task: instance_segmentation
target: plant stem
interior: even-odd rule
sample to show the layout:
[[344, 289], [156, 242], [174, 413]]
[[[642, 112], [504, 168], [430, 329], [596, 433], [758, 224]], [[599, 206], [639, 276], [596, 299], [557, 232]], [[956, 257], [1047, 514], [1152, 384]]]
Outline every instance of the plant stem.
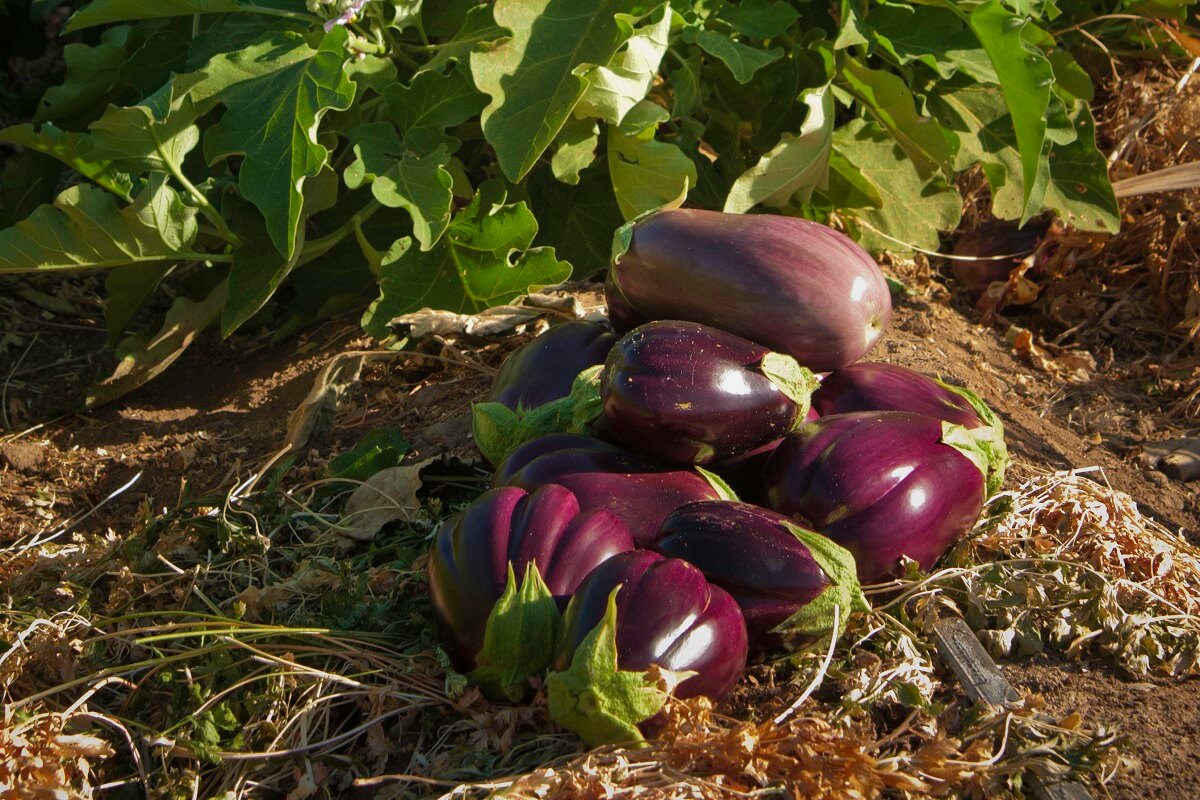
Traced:
[[200, 209], [213, 225], [218, 236], [230, 244], [239, 247], [243, 240], [230, 229], [222, 216], [203, 193], [185, 175], [178, 164], [164, 152], [156, 132], [151, 127], [150, 131], [156, 145], [156, 149], [173, 176], [193, 198]]
[[347, 237], [355, 232], [355, 229], [383, 207], [381, 203], [373, 199], [348, 220], [329, 234], [320, 238], [306, 243], [297, 261], [297, 266], [306, 263], [325, 254]]

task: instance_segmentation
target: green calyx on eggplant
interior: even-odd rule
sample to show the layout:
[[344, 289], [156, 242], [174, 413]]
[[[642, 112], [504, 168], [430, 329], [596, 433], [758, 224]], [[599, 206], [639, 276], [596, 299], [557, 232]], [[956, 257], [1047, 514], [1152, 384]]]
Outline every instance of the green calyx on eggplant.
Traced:
[[434, 536], [428, 566], [430, 596], [443, 643], [456, 666], [493, 697], [521, 698], [528, 688], [528, 676], [542, 672], [551, 661], [559, 631], [561, 610], [590, 571], [613, 555], [633, 549], [634, 543], [626, 527], [615, 515], [603, 510], [584, 511], [568, 488], [547, 484], [531, 494], [515, 486], [490, 490], [444, 524]]
[[576, 434], [553, 434], [526, 442], [511, 453], [498, 467], [492, 485], [514, 485], [531, 491], [547, 483], [560, 484], [573, 492], [583, 510], [606, 509], [617, 515], [625, 524], [639, 547], [650, 547], [664, 518], [681, 505], [699, 500], [736, 499], [729, 488], [719, 477], [700, 468], [691, 469], [661, 463], [600, 440]]
[[547, 685], [550, 712], [556, 720], [592, 745], [640, 741], [667, 697], [660, 684], [674, 685], [673, 695], [682, 698], [704, 695], [719, 700], [735, 686], [745, 667], [747, 652], [746, 626], [736, 602], [725, 591], [709, 583], [695, 566], [644, 549], [615, 556], [594, 570], [575, 593], [565, 614], [561, 637]]
[[[797, 524], [784, 515], [743, 502], [703, 501], [680, 507], [664, 521], [655, 549], [664, 555], [684, 560], [698, 567], [709, 582], [724, 589], [737, 601], [746, 621], [751, 647], [756, 650], [781, 647], [789, 652], [810, 646], [827, 635], [840, 637], [852, 612], [870, 609], [860, 587], [852, 554], [831, 540]], [[838, 623], [834, 630], [834, 606]]]
[[847, 236], [824, 225], [793, 217], [766, 214], [740, 215], [692, 209], [674, 209], [650, 214], [621, 229], [615, 238], [610, 288], [606, 292], [610, 307], [620, 307], [622, 319], [688, 320], [713, 326], [791, 356], [811, 370], [836, 370], [859, 359], [876, 344], [890, 320], [892, 308], [887, 281], [871, 256]]
[[770, 508], [799, 521], [849, 550], [854, 556], [860, 582], [869, 583], [895, 576], [904, 556], [915, 561], [928, 571], [949, 546], [970, 530], [978, 518], [984, 502], [986, 465], [970, 429], [928, 416], [898, 411], [882, 411], [826, 415], [788, 435], [776, 450], [765, 470]]
[[599, 380], [605, 421], [610, 431], [626, 445], [661, 460], [681, 464], [709, 464], [739, 456], [780, 438], [803, 423], [810, 409], [810, 397], [819, 384], [814, 374], [790, 357], [730, 333], [697, 323], [671, 320], [646, 323], [623, 336], [610, 351]]
[[975, 452], [972, 458], [985, 463], [987, 491], [989, 496], [1001, 488], [1009, 460], [1002, 421], [980, 397], [965, 388], [947, 383], [902, 366], [884, 363], [862, 362], [834, 372], [823, 379], [819, 389], [812, 396], [813, 407], [823, 416], [862, 411], [905, 411], [924, 415], [958, 425], [970, 432], [965, 435], [951, 432], [947, 435], [962, 447]]

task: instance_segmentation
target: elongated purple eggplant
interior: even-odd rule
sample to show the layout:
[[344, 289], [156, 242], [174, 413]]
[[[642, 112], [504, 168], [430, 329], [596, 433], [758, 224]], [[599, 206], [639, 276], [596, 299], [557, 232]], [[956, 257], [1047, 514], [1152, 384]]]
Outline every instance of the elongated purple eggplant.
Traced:
[[964, 234], [955, 242], [953, 254], [959, 257], [951, 261], [952, 271], [956, 279], [967, 291], [973, 301], [978, 299], [993, 282], [1007, 281], [1011, 272], [1020, 264], [1024, 257], [1032, 253], [1048, 231], [1051, 224], [1046, 220], [1033, 220], [1019, 228], [1017, 222], [1008, 220], [991, 220]]
[[646, 671], [653, 666], [672, 672], [695, 672], [677, 685], [675, 695], [682, 698], [704, 695], [719, 700], [735, 686], [745, 667], [747, 652], [747, 628], [737, 604], [725, 591], [709, 583], [695, 566], [645, 550], [616, 555], [595, 569], [578, 588], [564, 616], [563, 632], [547, 682], [550, 709], [555, 718], [593, 744], [641, 739], [637, 726], [655, 715], [665, 699]]
[[787, 436], [767, 464], [766, 479], [770, 506], [839, 543], [854, 555], [860, 580], [867, 584], [896, 574], [902, 555], [917, 561], [923, 569], [929, 569], [950, 545], [972, 528], [983, 506], [986, 464], [973, 431], [932, 417], [897, 410], [828, 415]]
[[600, 391], [607, 428], [623, 443], [653, 457], [676, 464], [707, 464], [739, 455], [781, 437], [802, 423], [810, 407], [810, 396], [818, 384], [814, 374], [789, 357], [724, 331], [692, 322], [662, 321], [647, 323], [624, 335], [610, 351], [600, 378]]
[[789, 355], [811, 370], [835, 370], [859, 359], [877, 342], [891, 317], [891, 299], [886, 281], [876, 262], [850, 238], [826, 226], [798, 218], [770, 215], [742, 215], [678, 208], [649, 215], [618, 232], [609, 303], [623, 300], [636, 315], [650, 320], [673, 319], [693, 321], [717, 327]]
[[515, 450], [498, 468], [492, 485], [515, 485], [531, 491], [547, 483], [561, 484], [573, 492], [584, 510], [607, 509], [623, 520], [639, 547], [650, 547], [664, 518], [681, 505], [699, 500], [728, 499], [732, 493], [695, 470], [662, 464], [593, 438], [570, 434], [557, 434], [530, 441]]
[[603, 325], [582, 320], [572, 320], [554, 326], [510, 354], [501, 366], [487, 397], [487, 401], [499, 403], [513, 410], [534, 408], [569, 395], [576, 376], [587, 367], [602, 364], [618, 337]]
[[620, 335], [650, 321], [637, 313], [620, 291], [613, 280], [611, 269], [605, 281], [605, 297], [609, 321], [614, 330]]
[[666, 556], [684, 560], [698, 567], [709, 581], [730, 593], [739, 605], [746, 620], [751, 646], [758, 649], [781, 644], [789, 650], [834, 630], [833, 607], [838, 606], [838, 635], [851, 612], [869, 608], [860, 588], [852, 555], [844, 548], [815, 532], [805, 529], [781, 514], [747, 503], [724, 501], [703, 501], [680, 507], [664, 521], [655, 549]]
[[485, 493], [460, 514], [447, 521], [435, 535], [428, 564], [429, 588], [435, 615], [445, 646], [456, 667], [495, 693], [517, 698], [524, 691], [527, 676], [544, 669], [552, 655], [560, 610], [591, 570], [612, 556], [633, 549], [633, 540], [624, 524], [613, 514], [603, 510], [581, 511], [579, 502], [568, 489], [551, 483], [530, 494], [518, 487], [501, 487]]

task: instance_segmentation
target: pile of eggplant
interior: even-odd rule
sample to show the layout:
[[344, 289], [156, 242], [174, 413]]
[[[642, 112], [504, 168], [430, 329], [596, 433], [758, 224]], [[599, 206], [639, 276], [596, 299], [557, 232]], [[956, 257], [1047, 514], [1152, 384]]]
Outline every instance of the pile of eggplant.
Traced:
[[881, 337], [892, 313], [888, 285], [874, 260], [847, 236], [819, 224], [788, 217], [667, 209], [639, 219], [619, 232], [606, 292], [612, 327], [577, 320], [553, 327], [508, 357], [486, 402], [474, 406], [475, 441], [496, 470], [493, 487], [435, 533], [428, 570], [432, 604], [443, 641], [456, 666], [492, 696], [519, 701], [531, 691], [531, 676], [544, 676], [552, 715], [592, 744], [636, 740], [656, 726], [666, 696], [721, 698], [737, 684], [748, 658], [793, 653], [838, 636], [852, 613], [869, 609], [860, 585], [892, 579], [910, 560], [926, 570], [975, 523], [987, 495], [999, 488], [1007, 459], [1002, 425], [987, 405], [970, 392], [897, 365], [859, 361]]

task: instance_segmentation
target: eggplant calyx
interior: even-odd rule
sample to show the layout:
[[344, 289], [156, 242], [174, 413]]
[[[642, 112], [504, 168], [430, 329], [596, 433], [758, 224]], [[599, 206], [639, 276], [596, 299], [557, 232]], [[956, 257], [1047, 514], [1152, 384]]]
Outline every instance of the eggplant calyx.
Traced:
[[[785, 635], [785, 641], [797, 636], [839, 638], [844, 632], [851, 613], [870, 611], [870, 605], [862, 591], [857, 575], [856, 563], [852, 554], [829, 538], [791, 523], [784, 523], [785, 528], [806, 548], [831, 583], [824, 591], [778, 626], [772, 632]], [[839, 608], [837, 630], [832, 629], [834, 605]]]
[[616, 265], [620, 259], [632, 246], [634, 231], [637, 225], [646, 219], [662, 211], [678, 209], [682, 206], [686, 199], [690, 188], [689, 179], [685, 176], [682, 189], [678, 196], [660, 206], [641, 213], [618, 228], [614, 234], [611, 251], [611, 264]]
[[617, 661], [616, 636], [617, 618], [616, 597], [619, 586], [610, 593], [605, 616], [586, 636], [575, 651], [568, 669], [550, 673], [546, 679], [549, 711], [557, 722], [576, 733], [591, 746], [645, 741], [637, 724], [657, 714], [666, 701], [666, 696], [647, 673], [620, 670]]
[[489, 697], [517, 702], [523, 699], [529, 688], [528, 677], [543, 672], [552, 660], [561, 622], [561, 617], [557, 604], [535, 563], [529, 562], [518, 590], [513, 564], [509, 561], [506, 589], [489, 614], [482, 647], [476, 658], [477, 667], [468, 674], [468, 678], [479, 686]]
[[987, 493], [989, 497], [1002, 487], [1009, 457], [1004, 435], [1004, 425], [998, 416], [982, 398], [964, 387], [953, 385], [936, 378], [936, 382], [944, 388], [964, 398], [972, 408], [980, 420], [987, 433], [981, 434], [986, 440], [987, 467], [985, 474]]
[[733, 488], [719, 475], [700, 466], [694, 466], [694, 468], [709, 484], [716, 492], [719, 500], [734, 501], [739, 501], [740, 499]]
[[980, 470], [985, 480], [986, 496], [990, 497], [999, 489], [1003, 482], [1004, 472], [1008, 462], [1008, 455], [1002, 432], [996, 428], [988, 425], [969, 429], [963, 426], [943, 421], [941, 442], [957, 450]]
[[599, 387], [599, 376], [603, 365], [597, 365], [584, 370], [574, 379], [570, 395], [530, 409], [519, 408], [514, 410], [496, 402], [476, 403], [472, 405], [472, 426], [474, 439], [479, 450], [491, 464], [498, 465], [515, 449], [529, 440], [553, 433], [586, 433], [590, 425], [602, 414], [602, 403]]
[[758, 368], [771, 382], [781, 392], [795, 403], [797, 408], [793, 427], [799, 427], [804, 421], [811, 407], [811, 395], [820, 387], [820, 383], [812, 371], [802, 366], [791, 356], [771, 351], [763, 357]]

